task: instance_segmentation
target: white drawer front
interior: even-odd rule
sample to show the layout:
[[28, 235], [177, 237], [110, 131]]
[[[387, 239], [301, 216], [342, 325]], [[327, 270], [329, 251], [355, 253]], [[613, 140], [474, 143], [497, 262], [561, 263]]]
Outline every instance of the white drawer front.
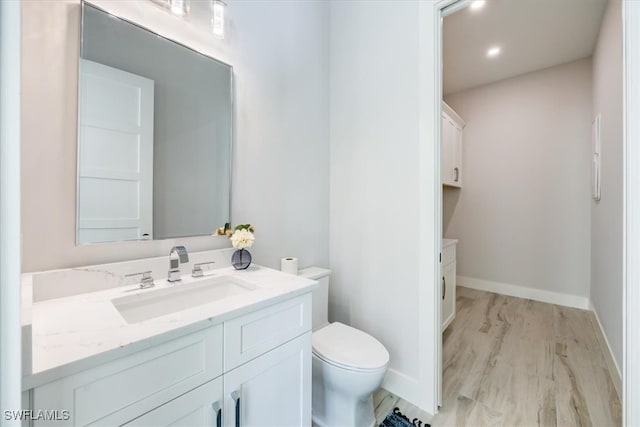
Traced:
[[311, 330], [311, 310], [312, 306], [311, 293], [310, 293], [225, 322], [224, 327], [225, 340], [224, 347], [225, 358], [223, 367], [226, 372], [302, 334]]
[[[119, 425], [180, 395], [222, 374], [222, 341], [223, 329], [222, 325], [217, 325], [104, 365], [54, 382], [34, 389], [34, 409], [53, 409], [70, 410], [72, 420], [59, 424], [79, 426]], [[51, 425], [50, 421], [42, 425]]]
[[220, 377], [205, 384], [157, 408], [126, 424], [125, 427], [158, 427], [171, 426], [216, 427], [217, 423], [218, 408], [222, 408], [223, 400], [223, 378]]
[[452, 244], [442, 249], [442, 265], [444, 266], [456, 260], [456, 244]]

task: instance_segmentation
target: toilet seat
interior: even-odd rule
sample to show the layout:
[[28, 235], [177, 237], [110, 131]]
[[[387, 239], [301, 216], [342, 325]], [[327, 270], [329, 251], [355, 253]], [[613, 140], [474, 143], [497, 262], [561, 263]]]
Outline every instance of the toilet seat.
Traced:
[[313, 349], [313, 354], [320, 359], [330, 364], [347, 370], [365, 372], [386, 370], [389, 360], [389, 353], [383, 345], [373, 337], [362, 331], [338, 322], [334, 322], [313, 333], [312, 337]]

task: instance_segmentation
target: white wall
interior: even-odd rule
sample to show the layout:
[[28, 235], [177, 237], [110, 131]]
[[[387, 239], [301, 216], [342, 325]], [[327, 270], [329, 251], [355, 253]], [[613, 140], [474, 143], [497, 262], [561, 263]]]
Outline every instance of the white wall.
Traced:
[[467, 123], [463, 135], [463, 189], [444, 191], [444, 237], [460, 239], [457, 249], [457, 271], [462, 276], [584, 297], [589, 295], [590, 271], [590, 183], [591, 59], [587, 58], [448, 96], [444, 99]]
[[[150, 2], [131, 2], [96, 0], [96, 4], [233, 65], [235, 74], [236, 111], [232, 207], [233, 223], [250, 222], [257, 225], [254, 260], [263, 265], [279, 267], [279, 258], [289, 255], [299, 256], [303, 265], [328, 265], [329, 182], [328, 121], [329, 4], [319, 1], [228, 1], [229, 35], [225, 41], [215, 41], [206, 28], [207, 16], [194, 16], [189, 22], [176, 19]], [[191, 251], [226, 247], [230, 243], [223, 237], [205, 237], [149, 242], [134, 242], [75, 247], [77, 72], [80, 6], [78, 0], [42, 0], [22, 2], [23, 20], [22, 144], [23, 272], [165, 255], [174, 244], [184, 244]]]
[[371, 1], [346, 1], [331, 3], [330, 142], [330, 196], [331, 200], [330, 265], [333, 273], [330, 291], [330, 320], [346, 322], [372, 334], [387, 347], [391, 355], [390, 368], [384, 387], [429, 411], [434, 411], [434, 385], [435, 337], [422, 331], [433, 327], [435, 298], [423, 304], [421, 291], [434, 293], [433, 268], [435, 257], [433, 233], [433, 187], [433, 162], [420, 170], [425, 155], [427, 164], [435, 158], [428, 150], [433, 147], [433, 88], [423, 82], [433, 82], [433, 49], [426, 34], [432, 38], [432, 2], [396, 1], [391, 8], [387, 2]]
[[593, 59], [593, 115], [601, 113], [601, 201], [592, 203], [591, 210], [592, 221], [591, 230], [591, 300], [601, 322], [618, 366], [622, 366], [623, 345], [622, 338], [623, 327], [622, 310], [623, 278], [623, 128], [622, 43], [622, 16], [620, 0], [609, 0], [602, 24]]

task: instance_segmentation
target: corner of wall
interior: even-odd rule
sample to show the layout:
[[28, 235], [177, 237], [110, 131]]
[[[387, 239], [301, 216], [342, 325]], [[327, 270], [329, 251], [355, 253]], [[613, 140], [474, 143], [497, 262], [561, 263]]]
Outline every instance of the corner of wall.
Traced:
[[606, 362], [608, 371], [612, 380], [617, 393], [620, 400], [622, 400], [622, 374], [614, 355], [613, 351], [605, 333], [596, 308], [594, 306], [591, 300], [589, 300], [589, 310], [594, 314], [591, 318], [592, 325], [595, 331], [601, 350]]

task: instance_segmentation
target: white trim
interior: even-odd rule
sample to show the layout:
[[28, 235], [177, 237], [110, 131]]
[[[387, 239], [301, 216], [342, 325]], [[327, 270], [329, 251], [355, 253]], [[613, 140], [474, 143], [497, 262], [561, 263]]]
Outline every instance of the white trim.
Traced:
[[[438, 2], [418, 1], [419, 39], [419, 68], [421, 77], [419, 81], [419, 156], [418, 160], [419, 182], [419, 257], [420, 261], [419, 270], [418, 303], [423, 309], [419, 310], [418, 319], [418, 381], [413, 400], [406, 399], [428, 413], [435, 414], [438, 410], [438, 401], [441, 390], [441, 363], [442, 335], [440, 329], [440, 287], [434, 285], [440, 282], [439, 254], [441, 250], [441, 214], [440, 141], [441, 90], [440, 71], [436, 65], [441, 63], [441, 45], [440, 10], [456, 0], [442, 0]], [[397, 387], [402, 387], [402, 382], [392, 372], [388, 382], [398, 382]], [[423, 77], [431, 76], [435, 69], [434, 79]], [[404, 389], [410, 391], [408, 385]]]
[[473, 0], [459, 0], [447, 1], [445, 0], [442, 6], [438, 5], [438, 9], [440, 9], [442, 18], [454, 13], [468, 6], [468, 4]]
[[624, 140], [623, 144], [624, 148], [624, 236], [623, 271], [624, 277], [623, 302], [623, 426], [640, 426], [640, 335], [637, 330], [640, 322], [640, 158], [640, 86], [640, 2], [626, 0], [622, 2], [623, 28], [623, 48]]
[[[419, 389], [420, 391], [419, 381], [401, 372], [390, 368], [386, 374], [381, 387], [387, 390], [401, 398], [409, 402], [416, 402], [419, 398]], [[435, 415], [427, 410], [425, 411], [431, 415]]]
[[607, 368], [610, 374], [619, 397], [622, 396], [622, 378], [621, 371], [614, 355], [608, 339], [601, 322], [597, 311], [591, 300], [589, 300], [589, 309], [593, 312], [596, 324], [593, 326], [598, 328], [600, 345], [607, 364]]
[[588, 310], [589, 308], [589, 298], [585, 297], [567, 294], [550, 291], [486, 280], [462, 276], [457, 276], [457, 286], [461, 286], [474, 289], [491, 292], [548, 303]]
[[[0, 1], [0, 188], [0, 275], [0, 350], [0, 377], [0, 411], [20, 409], [22, 404], [21, 381], [22, 372], [21, 363], [21, 262], [20, 213], [20, 125], [21, 1]], [[20, 419], [6, 420], [4, 416], [0, 422], [2, 426], [20, 426]]]
[[440, 293], [440, 267], [439, 256], [441, 252], [442, 234], [442, 185], [440, 167], [442, 96], [442, 17], [464, 6], [471, 0], [438, 0], [431, 2], [422, 1], [418, 3], [419, 18], [419, 67], [421, 76], [429, 76], [433, 71], [433, 79], [420, 78], [419, 97], [420, 137], [419, 174], [420, 190], [419, 197], [420, 215], [419, 232], [420, 263], [419, 280], [419, 305], [426, 308], [419, 312], [419, 387], [417, 393], [417, 399], [412, 402], [428, 413], [435, 414], [441, 401], [442, 389], [442, 343]]

